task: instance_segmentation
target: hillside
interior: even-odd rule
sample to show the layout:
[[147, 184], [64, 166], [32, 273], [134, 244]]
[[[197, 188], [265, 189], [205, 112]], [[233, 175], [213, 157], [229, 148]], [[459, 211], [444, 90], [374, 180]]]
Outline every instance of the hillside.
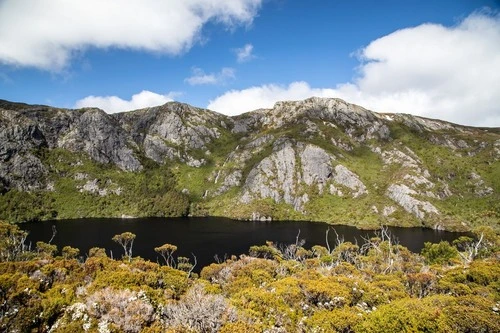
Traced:
[[451, 230], [469, 230], [480, 225], [498, 226], [500, 214], [500, 129], [465, 127], [442, 121], [401, 114], [379, 114], [338, 99], [311, 98], [303, 101], [276, 103], [272, 109], [261, 109], [233, 117], [175, 102], [156, 107], [114, 114], [91, 108], [72, 110], [0, 101], [0, 219], [16, 222], [40, 219], [91, 217], [209, 215], [258, 220], [314, 220], [372, 228], [380, 225], [421, 226]]

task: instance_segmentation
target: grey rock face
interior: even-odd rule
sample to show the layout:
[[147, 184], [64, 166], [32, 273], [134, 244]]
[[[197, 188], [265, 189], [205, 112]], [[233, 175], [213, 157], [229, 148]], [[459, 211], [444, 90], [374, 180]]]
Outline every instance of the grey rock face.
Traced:
[[83, 111], [74, 111], [40, 106], [34, 107], [27, 106], [11, 110], [0, 110], [0, 142], [4, 143], [0, 145], [0, 177], [7, 188], [14, 188], [21, 190], [46, 189], [47, 168], [34, 153], [44, 148], [50, 149], [60, 147], [77, 153], [84, 152], [88, 154], [90, 158], [102, 163], [114, 163], [123, 170], [132, 171], [138, 170], [142, 167], [128, 144], [129, 140], [117, 123], [108, 115], [102, 111], [94, 109]]
[[494, 144], [494, 148], [495, 154], [496, 152], [495, 160], [499, 160], [500, 158], [500, 139], [498, 140], [496, 140]]
[[[428, 170], [423, 168], [421, 159], [408, 147], [404, 147], [405, 152], [394, 148], [392, 150], [382, 151], [379, 147], [371, 150], [380, 155], [385, 165], [398, 164], [407, 172], [400, 180], [401, 184], [392, 184], [387, 188], [386, 195], [400, 205], [403, 209], [421, 219], [424, 219], [426, 213], [439, 214], [437, 208], [427, 201], [419, 200], [413, 196], [421, 196], [438, 199], [452, 195], [446, 183], [443, 186], [443, 190], [434, 192], [436, 189], [436, 184], [430, 180], [431, 176]], [[384, 215], [387, 216], [393, 213], [384, 210]]]
[[250, 142], [245, 146], [250, 149], [260, 147], [265, 144], [271, 142], [274, 138], [274, 136], [269, 134], [268, 134], [261, 136]]
[[353, 191], [353, 197], [355, 198], [367, 193], [368, 193], [366, 186], [362, 183], [357, 175], [352, 172], [342, 165], [338, 164], [335, 168], [335, 174], [333, 178], [335, 182], [348, 188]]
[[184, 161], [185, 161], [187, 165], [198, 168], [205, 164], [207, 160], [203, 159], [196, 159], [191, 156], [186, 154], [184, 157]]
[[411, 185], [413, 188], [418, 187], [424, 187], [428, 189], [432, 189], [435, 185], [434, 183], [430, 181], [422, 175], [412, 175], [408, 174], [403, 177], [403, 179], [408, 181], [412, 184]]
[[381, 155], [383, 160], [384, 164], [399, 164], [403, 167], [415, 169], [419, 168], [420, 161], [416, 158], [415, 154], [412, 158], [411, 154], [406, 154], [398, 149], [394, 149], [382, 152], [380, 149], [374, 149], [373, 151]]
[[128, 171], [136, 171], [142, 168], [141, 164], [135, 156], [131, 148], [128, 147], [127, 143], [132, 144], [128, 139], [126, 135], [116, 122], [102, 110], [94, 109], [90, 109], [83, 112], [76, 122], [70, 126], [70, 131], [58, 140], [58, 146], [74, 152], [79, 152], [84, 151], [94, 160], [101, 163], [113, 163], [122, 169]]
[[196, 149], [204, 148], [206, 144], [221, 136], [218, 127], [221, 123], [228, 121], [227, 117], [221, 115], [210, 111], [197, 108], [181, 103], [172, 102], [161, 106], [119, 114], [115, 115], [124, 129], [126, 130], [133, 136], [137, 143], [142, 143], [146, 134], [157, 136], [174, 145], [184, 145], [189, 148]]
[[461, 131], [465, 130], [461, 126], [455, 125], [447, 122], [430, 119], [427, 118], [417, 117], [407, 114], [391, 114], [390, 116], [393, 120], [402, 122], [403, 123], [410, 128], [419, 132], [428, 131], [450, 130]]
[[384, 216], [389, 216], [397, 210], [394, 206], [384, 206], [383, 211], [384, 212], [382, 212]]
[[98, 184], [98, 179], [93, 179], [95, 180], [90, 180], [85, 183], [80, 190], [80, 192], [85, 192], [96, 193], [100, 191], [100, 188]]
[[197, 108], [181, 103], [171, 102], [161, 106], [114, 115], [121, 125], [135, 141], [137, 145], [142, 146], [147, 156], [159, 163], [176, 158], [183, 162], [196, 167], [203, 165], [204, 161], [195, 159], [189, 154], [189, 150], [200, 149], [207, 150], [206, 145], [220, 137], [220, 131], [218, 127], [226, 128], [231, 121], [228, 117], [210, 111]]
[[344, 194], [343, 194], [342, 190], [338, 189], [334, 184], [330, 184], [329, 191], [330, 194], [340, 196], [338, 197], [343, 197]]
[[333, 157], [320, 148], [309, 144], [305, 146], [305, 147], [300, 154], [300, 157], [302, 169], [302, 178], [305, 184], [310, 185], [316, 183], [322, 188], [328, 179], [332, 177], [332, 169], [331, 162]]
[[403, 184], [395, 185], [397, 184], [391, 184], [387, 190], [387, 195], [404, 209], [408, 212], [414, 214], [417, 218], [423, 219], [426, 217], [426, 213], [433, 214], [439, 214], [437, 208], [430, 203], [426, 201], [420, 201], [411, 196], [419, 194], [407, 186]]
[[9, 163], [0, 163], [0, 179], [3, 179], [2, 182], [7, 189], [14, 188], [20, 191], [28, 191], [45, 188], [47, 184], [45, 178], [48, 173], [46, 168], [38, 158], [31, 154], [16, 154], [10, 159]]
[[280, 149], [274, 152], [268, 157], [264, 158], [257, 166], [250, 171], [245, 183], [245, 193], [243, 196], [243, 202], [249, 202], [250, 196], [255, 195], [262, 198], [272, 198], [275, 202], [279, 202], [283, 201], [289, 204], [295, 205], [294, 188], [296, 174], [295, 171], [296, 164], [295, 159], [295, 152], [290, 142]]
[[143, 145], [145, 154], [147, 157], [153, 160], [158, 163], [163, 163], [167, 159], [171, 160], [179, 156], [179, 151], [172, 147], [167, 145], [164, 140], [158, 137], [147, 134], [144, 139]]
[[336, 140], [335, 138], [331, 138], [331, 141], [333, 145], [343, 150], [348, 151], [352, 151], [353, 149], [353, 147], [349, 144], [348, 143], [344, 143], [341, 139]]
[[[290, 123], [297, 122], [299, 118], [306, 116], [312, 119], [316, 119], [329, 122], [340, 125], [351, 138], [357, 141], [363, 142], [369, 139], [375, 138], [384, 140], [390, 138], [390, 131], [382, 117], [359, 106], [347, 103], [339, 99], [313, 98], [302, 101], [288, 102], [277, 102], [272, 109], [260, 112], [264, 115], [260, 120], [265, 127], [278, 128]], [[309, 126], [313, 132], [315, 130]]]
[[221, 187], [219, 187], [215, 193], [215, 195], [219, 195], [224, 193], [228, 191], [231, 187], [235, 187], [240, 185], [242, 174], [241, 170], [235, 170], [225, 177]]
[[27, 191], [44, 188], [46, 185], [45, 176], [48, 172], [41, 162], [39, 158], [33, 155], [33, 151], [48, 145], [43, 134], [37, 124], [18, 113], [10, 113], [0, 109], [0, 180], [2, 191], [13, 188], [22, 191]]
[[320, 194], [329, 182], [331, 192], [333, 187], [336, 194], [343, 194], [331, 182], [345, 186], [352, 191], [354, 198], [367, 193], [366, 186], [360, 181], [358, 176], [342, 165], [332, 166], [332, 162], [335, 158], [319, 147], [310, 144], [298, 143], [294, 144], [291, 140], [276, 140], [274, 147], [274, 151], [270, 156], [265, 158], [252, 169], [247, 178], [243, 189], [242, 202], [248, 203], [257, 198], [271, 198], [276, 202], [284, 202], [293, 206], [295, 210], [302, 211], [304, 204], [310, 200], [307, 192], [308, 188], [316, 185]]
[[6, 124], [0, 131], [0, 141], [2, 144], [0, 147], [0, 161], [6, 162], [18, 152], [25, 152], [31, 149], [47, 146], [45, 139], [38, 126], [29, 123], [27, 124], [12, 125]]
[[167, 141], [177, 145], [185, 145], [190, 148], [197, 149], [205, 148], [205, 144], [209, 142], [210, 140], [219, 136], [219, 131], [215, 128], [208, 128], [202, 125], [199, 125], [194, 122], [188, 125], [184, 125], [186, 120], [181, 118], [179, 114], [172, 112], [164, 112], [158, 117], [157, 121], [153, 123], [149, 129], [149, 133], [158, 135]]
[[[143, 169], [142, 161], [148, 158], [152, 161], [177, 167], [176, 162], [203, 169], [196, 171], [196, 182], [203, 176], [208, 182], [206, 188], [191, 187], [189, 177], [179, 177], [179, 188], [196, 200], [203, 192], [209, 208], [215, 196], [227, 193], [228, 200], [239, 199], [245, 203], [264, 198], [287, 204], [311, 218], [329, 215], [316, 211], [324, 205], [306, 204], [322, 196], [329, 200], [328, 193], [345, 198], [331, 202], [343, 206], [344, 201], [366, 195], [362, 202], [370, 211], [381, 217], [404, 211], [423, 219], [438, 213], [439, 201], [453, 195], [462, 195], [464, 170], [462, 166], [471, 165], [477, 169], [468, 170], [467, 191], [490, 202], [496, 198], [497, 184], [487, 172], [496, 168], [500, 155], [499, 129], [475, 129], [408, 115], [378, 114], [337, 99], [312, 98], [296, 102], [279, 102], [271, 109], [263, 109], [231, 118], [209, 111], [174, 102], [157, 107], [110, 115], [96, 109], [68, 110], [40, 106], [18, 105], [0, 100], [0, 193], [15, 189], [23, 191], [40, 190], [58, 190], [56, 165], [43, 165], [45, 153], [54, 147], [85, 154], [93, 161], [115, 165], [124, 171], [137, 171]], [[121, 194], [120, 185], [94, 181], [97, 176], [90, 172], [72, 175], [79, 189], [99, 195]], [[370, 168], [365, 185], [351, 167], [358, 166], [369, 152], [367, 147], [381, 159]], [[422, 151], [427, 144], [436, 144], [450, 148], [449, 155], [430, 156]], [[429, 141], [410, 142], [416, 131]], [[467, 163], [456, 162], [442, 168], [440, 164], [467, 157]], [[87, 162], [78, 155], [79, 162], [72, 161], [74, 167]], [[259, 212], [257, 207], [251, 207], [251, 211]], [[405, 143], [415, 148], [416, 154]], [[392, 175], [386, 172], [398, 169]], [[227, 192], [236, 186], [238, 190]]]
[[233, 118], [233, 126], [232, 133], [247, 133], [253, 131], [257, 129], [261, 126], [262, 120], [264, 117], [265, 109], [260, 109], [252, 112], [241, 115]]
[[85, 152], [93, 159], [102, 163], [114, 163], [123, 170], [134, 171], [142, 168], [129, 145], [129, 139], [113, 118], [101, 110], [95, 109], [89, 109], [81, 111], [76, 111], [61, 109], [55, 109], [47, 107], [31, 107], [20, 110], [2, 110], [2, 117], [7, 125], [7, 130], [0, 130], [0, 136], [5, 135], [10, 136], [16, 140], [15, 145], [18, 150], [61, 147], [74, 152]]

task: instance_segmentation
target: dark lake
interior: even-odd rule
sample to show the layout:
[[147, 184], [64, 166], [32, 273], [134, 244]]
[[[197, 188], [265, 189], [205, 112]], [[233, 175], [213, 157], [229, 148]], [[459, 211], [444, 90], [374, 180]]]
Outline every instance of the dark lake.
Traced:
[[[309, 248], [315, 245], [325, 246], [325, 232], [330, 226], [347, 241], [362, 243], [362, 237], [372, 236], [374, 232], [359, 230], [353, 227], [333, 225], [316, 222], [260, 222], [238, 221], [225, 218], [214, 217], [192, 218], [148, 218], [126, 219], [106, 219], [100, 218], [50, 221], [27, 223], [19, 225], [23, 229], [29, 231], [28, 242], [31, 241], [33, 245], [38, 241], [48, 242], [52, 235], [52, 226], [56, 227], [57, 233], [52, 243], [57, 245], [59, 250], [64, 246], [69, 245], [80, 249], [80, 253], [85, 256], [91, 247], [101, 247], [107, 250], [109, 256], [111, 250], [115, 258], [121, 257], [123, 249], [111, 240], [114, 235], [128, 231], [137, 235], [133, 248], [133, 256], [138, 256], [157, 262], [158, 256], [153, 248], [168, 243], [178, 246], [177, 255], [191, 257], [191, 253], [195, 254], [198, 260], [196, 271], [215, 261], [213, 256], [236, 255], [247, 253], [250, 246], [263, 244], [268, 240], [278, 243], [293, 244], [300, 229], [300, 238], [306, 240], [305, 247]], [[390, 228], [390, 232], [400, 243], [414, 252], [420, 252], [425, 242], [438, 242], [442, 240], [451, 241], [465, 234], [420, 228]], [[335, 234], [331, 230], [329, 239], [332, 247], [335, 243]]]

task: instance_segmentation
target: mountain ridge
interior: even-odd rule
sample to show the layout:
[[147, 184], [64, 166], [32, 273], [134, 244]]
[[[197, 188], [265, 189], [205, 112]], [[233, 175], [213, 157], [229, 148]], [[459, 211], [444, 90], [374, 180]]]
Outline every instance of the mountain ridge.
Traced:
[[[479, 128], [405, 114], [377, 113], [342, 100], [312, 97], [305, 100], [277, 102], [271, 109], [259, 109], [232, 117], [179, 102], [169, 102], [160, 106], [110, 114], [96, 108], [72, 110], [0, 100], [0, 138], [4, 143], [0, 148], [0, 207], [4, 210], [2, 218], [14, 221], [51, 218], [105, 216], [219, 215], [242, 219], [299, 219], [351, 224], [360, 227], [374, 227], [381, 224], [467, 230], [482, 224], [495, 224], [499, 217], [498, 199], [500, 171], [500, 128]], [[40, 211], [30, 218], [16, 202], [23, 193], [36, 193], [41, 199], [35, 205]], [[58, 197], [64, 195], [74, 204], [79, 201], [87, 202], [76, 211], [63, 207], [69, 201]], [[141, 204], [133, 203], [133, 191], [142, 191], [146, 199]], [[100, 210], [86, 207], [99, 202]], [[467, 209], [455, 208], [463, 200]], [[156, 179], [157, 185], [148, 184], [150, 179]]]

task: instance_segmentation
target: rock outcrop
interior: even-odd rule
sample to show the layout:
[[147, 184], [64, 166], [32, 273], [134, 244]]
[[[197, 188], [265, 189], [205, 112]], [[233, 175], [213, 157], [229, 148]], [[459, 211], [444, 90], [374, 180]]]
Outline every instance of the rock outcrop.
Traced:
[[85, 152], [94, 160], [100, 163], [114, 163], [121, 169], [127, 171], [137, 171], [143, 168], [133, 151], [133, 148], [137, 148], [115, 120], [103, 111], [98, 109], [88, 109], [81, 112], [73, 112], [78, 114], [78, 116], [65, 132], [58, 136], [57, 144], [59, 147], [67, 149], [73, 152]]
[[241, 200], [244, 203], [249, 203], [254, 197], [259, 198], [271, 198], [278, 203], [283, 201], [294, 206], [295, 209], [300, 210], [303, 204], [302, 197], [296, 195], [295, 186], [300, 175], [297, 172], [295, 151], [293, 147], [293, 143], [289, 141], [275, 144], [274, 150], [272, 154], [264, 159], [251, 170], [245, 182], [243, 190], [244, 193]]
[[417, 195], [418, 193], [407, 186], [403, 184], [396, 185], [392, 183], [389, 187], [387, 191], [387, 195], [393, 200], [397, 203], [408, 212], [413, 214], [417, 216], [418, 218], [423, 219], [425, 218], [427, 213], [439, 214], [438, 210], [430, 203], [426, 201], [421, 201], [414, 198], [413, 195]]
[[390, 135], [389, 127], [385, 124], [381, 116], [356, 105], [347, 103], [340, 99], [329, 99], [313, 97], [302, 101], [286, 102], [277, 102], [273, 108], [269, 110], [257, 110], [256, 112], [261, 115], [259, 120], [264, 127], [277, 128], [296, 122], [305, 117], [309, 120], [317, 120], [326, 121], [342, 128], [347, 135], [354, 140], [362, 142], [373, 138], [380, 139], [388, 139]]
[[167, 160], [177, 159], [190, 165], [199, 167], [206, 162], [195, 158], [188, 152], [192, 150], [207, 150], [207, 145], [220, 137], [220, 128], [226, 128], [230, 122], [226, 117], [211, 111], [197, 108], [181, 103], [171, 102], [164, 105], [126, 113], [116, 114], [115, 117], [138, 145], [142, 147], [146, 156], [159, 163], [163, 163]]
[[360, 180], [358, 176], [340, 164], [333, 167], [335, 157], [328, 153], [323, 149], [317, 146], [300, 142], [296, 143], [291, 140], [284, 139], [275, 141], [272, 155], [265, 158], [252, 169], [246, 179], [241, 199], [242, 203], [250, 203], [253, 199], [270, 198], [278, 203], [283, 201], [288, 204], [292, 205], [295, 210], [303, 212], [304, 206], [309, 200], [309, 193], [313, 187], [321, 194], [327, 185], [341, 185], [350, 190], [354, 199], [367, 192], [366, 187]]
[[348, 188], [352, 191], [353, 198], [356, 198], [364, 194], [368, 193], [365, 185], [360, 181], [359, 177], [344, 166], [339, 164], [335, 168], [335, 174], [333, 178], [336, 183], [344, 186]]

